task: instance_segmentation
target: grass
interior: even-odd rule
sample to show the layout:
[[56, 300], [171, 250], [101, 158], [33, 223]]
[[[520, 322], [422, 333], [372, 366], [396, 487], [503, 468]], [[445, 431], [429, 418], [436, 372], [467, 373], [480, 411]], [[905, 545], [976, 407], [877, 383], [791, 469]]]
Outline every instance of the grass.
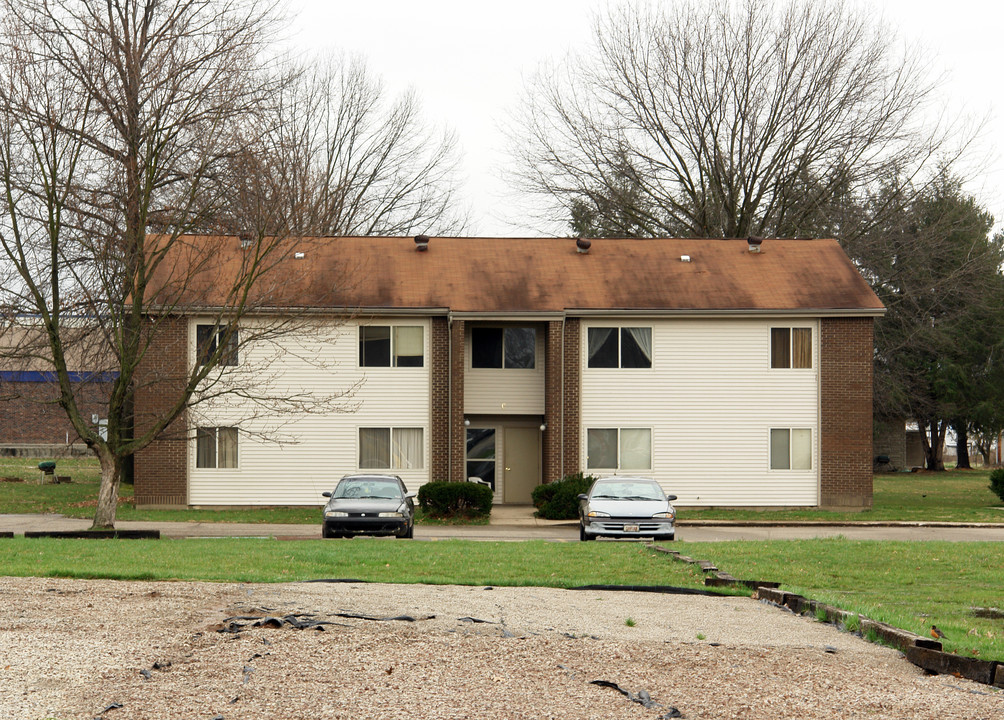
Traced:
[[182, 580], [224, 582], [286, 582], [325, 578], [352, 578], [376, 582], [476, 585], [570, 587], [595, 584], [659, 584], [694, 587], [702, 585], [703, 575], [686, 564], [670, 562], [638, 543], [481, 542], [458, 540], [413, 543], [362, 537], [340, 542], [251, 539], [133, 540], [16, 539], [0, 539], [0, 565], [5, 575], [133, 580]]
[[898, 473], [876, 475], [873, 484], [873, 508], [859, 512], [840, 512], [824, 511], [813, 508], [782, 510], [715, 509], [703, 510], [678, 509], [681, 521], [713, 519], [768, 521], [774, 520], [797, 521], [846, 521], [857, 522], [880, 521], [953, 522], [1004, 522], [1004, 503], [989, 490], [989, 469], [936, 472]]
[[974, 608], [1004, 607], [1004, 548], [1000, 543], [856, 541], [835, 538], [819, 540], [684, 544], [683, 553], [708, 560], [739, 578], [780, 581], [783, 589], [927, 636], [935, 624], [947, 635], [942, 641], [947, 651], [1004, 662], [1004, 623], [999, 619], [980, 618], [973, 614]]

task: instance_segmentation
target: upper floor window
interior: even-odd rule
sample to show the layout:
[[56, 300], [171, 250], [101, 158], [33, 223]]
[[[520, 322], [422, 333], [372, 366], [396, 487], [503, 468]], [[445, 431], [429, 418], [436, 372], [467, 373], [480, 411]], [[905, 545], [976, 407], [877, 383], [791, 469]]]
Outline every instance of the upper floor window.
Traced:
[[771, 328], [771, 368], [812, 368], [812, 329], [807, 327], [800, 327], [786, 328]]
[[515, 327], [496, 328], [490, 327], [473, 327], [471, 331], [471, 367], [477, 368], [535, 369], [536, 333], [535, 328]]
[[589, 327], [588, 332], [588, 368], [652, 368], [652, 327]]
[[237, 468], [238, 436], [238, 429], [234, 427], [198, 427], [196, 433], [196, 468]]
[[359, 326], [359, 366], [364, 367], [422, 367], [424, 363], [424, 335], [422, 326]]
[[197, 324], [197, 357], [200, 365], [205, 365], [221, 345], [226, 341], [226, 351], [222, 354], [218, 364], [226, 366], [236, 366], [238, 362], [238, 332], [235, 327], [228, 340], [225, 338], [228, 328], [212, 324]]

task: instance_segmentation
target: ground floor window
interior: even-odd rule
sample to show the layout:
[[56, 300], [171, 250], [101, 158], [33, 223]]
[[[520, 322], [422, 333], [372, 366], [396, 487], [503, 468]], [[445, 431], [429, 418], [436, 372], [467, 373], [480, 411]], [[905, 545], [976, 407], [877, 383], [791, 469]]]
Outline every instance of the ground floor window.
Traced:
[[238, 427], [198, 427], [196, 436], [197, 452], [196, 464], [197, 468], [237, 468], [238, 440]]
[[652, 466], [652, 432], [650, 428], [590, 428], [586, 430], [587, 440], [587, 469], [650, 470]]
[[496, 459], [496, 430], [492, 428], [468, 428], [466, 434], [466, 472], [468, 478], [476, 477], [488, 483], [495, 491]]
[[810, 470], [812, 466], [811, 460], [812, 454], [811, 429], [781, 428], [771, 428], [770, 433], [770, 469]]
[[371, 428], [359, 428], [359, 469], [419, 469], [424, 467], [424, 428]]

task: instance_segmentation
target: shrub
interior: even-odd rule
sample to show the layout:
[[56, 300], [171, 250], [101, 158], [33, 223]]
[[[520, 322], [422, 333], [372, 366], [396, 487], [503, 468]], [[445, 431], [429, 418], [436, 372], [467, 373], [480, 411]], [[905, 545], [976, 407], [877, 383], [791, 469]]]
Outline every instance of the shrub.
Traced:
[[1004, 502], [1004, 468], [999, 468], [992, 471], [989, 477], [990, 483], [989, 488]]
[[537, 514], [540, 518], [559, 520], [576, 519], [578, 515], [578, 495], [586, 493], [596, 478], [579, 472], [565, 477], [557, 481], [536, 487], [532, 494], [533, 505], [538, 508]]
[[486, 517], [490, 515], [493, 499], [493, 492], [489, 486], [470, 482], [458, 482], [436, 481], [420, 486], [418, 493], [418, 500], [422, 509], [431, 516], [446, 517], [466, 516], [471, 517]]

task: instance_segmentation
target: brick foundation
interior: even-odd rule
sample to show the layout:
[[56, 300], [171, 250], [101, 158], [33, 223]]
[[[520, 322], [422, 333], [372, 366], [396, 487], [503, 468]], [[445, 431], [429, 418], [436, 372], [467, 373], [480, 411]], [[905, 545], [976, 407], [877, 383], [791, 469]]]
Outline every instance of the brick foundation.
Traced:
[[872, 423], [873, 323], [872, 318], [823, 318], [820, 323], [820, 398], [821, 410], [820, 433], [820, 506], [827, 508], [851, 508], [864, 509], [872, 506]]

